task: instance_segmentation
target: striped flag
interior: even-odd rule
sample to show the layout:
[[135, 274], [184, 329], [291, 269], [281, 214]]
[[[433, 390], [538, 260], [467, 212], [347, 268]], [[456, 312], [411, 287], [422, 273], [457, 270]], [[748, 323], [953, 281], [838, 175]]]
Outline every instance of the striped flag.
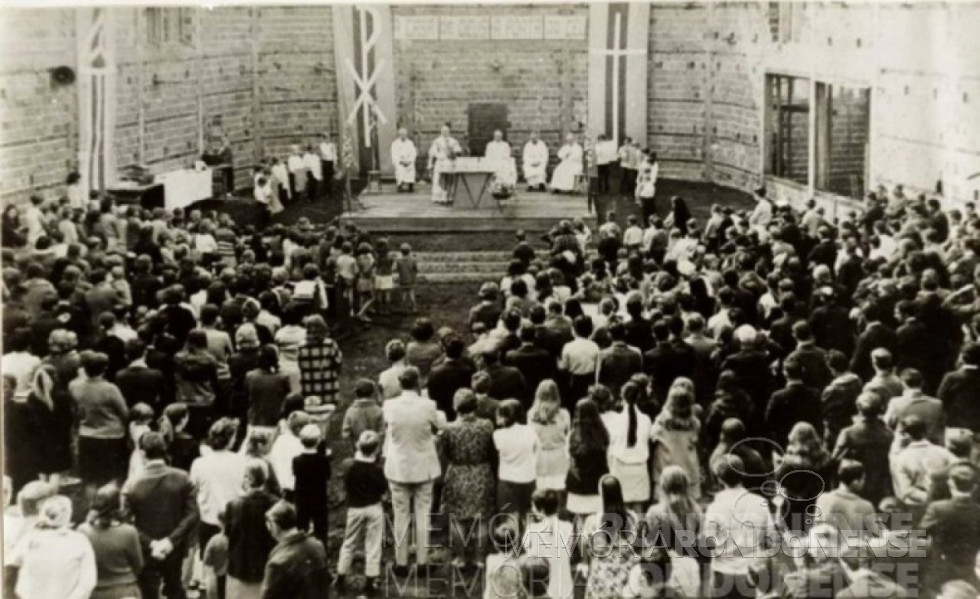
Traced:
[[590, 3], [589, 26], [589, 53], [588, 126], [592, 132], [605, 134], [619, 144], [626, 135], [639, 141], [642, 146], [647, 144], [647, 62], [650, 3], [628, 2], [610, 3]]
[[79, 167], [83, 187], [93, 190], [103, 190], [113, 182], [115, 164], [114, 157], [115, 105], [116, 88], [111, 15], [108, 8], [80, 9], [76, 13], [78, 37], [79, 145], [78, 151]]

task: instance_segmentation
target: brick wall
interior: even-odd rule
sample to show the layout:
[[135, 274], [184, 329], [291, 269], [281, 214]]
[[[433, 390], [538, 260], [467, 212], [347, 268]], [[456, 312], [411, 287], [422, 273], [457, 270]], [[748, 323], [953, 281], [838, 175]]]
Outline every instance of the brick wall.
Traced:
[[[561, 127], [563, 120], [567, 128], [586, 120], [586, 98], [588, 82], [588, 57], [586, 41], [540, 40], [482, 40], [472, 41], [436, 40], [394, 40], [394, 52], [398, 123], [421, 132], [420, 153], [424, 154], [443, 122], [450, 121], [462, 144], [467, 130], [467, 109], [471, 101], [508, 104], [509, 140], [514, 148], [522, 147], [532, 129], [540, 129], [542, 138], [554, 153], [563, 142]], [[400, 4], [391, 6], [393, 19], [403, 15], [462, 16], [577, 14], [588, 14], [585, 5], [500, 5], [465, 6]], [[471, 148], [481, 156], [484, 148]], [[416, 108], [421, 122], [414, 123]], [[539, 101], [543, 108], [541, 117], [538, 112]]]
[[0, 12], [0, 174], [0, 202], [23, 199], [35, 192], [53, 197], [63, 192], [63, 184], [67, 175], [74, 167], [77, 157], [76, 115], [78, 98], [76, 86], [57, 86], [51, 84], [50, 69], [59, 66], [75, 67], [74, 11], [67, 9], [40, 11], [5, 9]]

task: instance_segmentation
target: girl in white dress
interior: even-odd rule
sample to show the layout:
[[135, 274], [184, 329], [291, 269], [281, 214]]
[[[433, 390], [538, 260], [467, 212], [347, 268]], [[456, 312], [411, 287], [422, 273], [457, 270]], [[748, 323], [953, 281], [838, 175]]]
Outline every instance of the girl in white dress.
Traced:
[[541, 490], [545, 489], [563, 492], [569, 467], [569, 458], [566, 450], [571, 421], [568, 411], [561, 407], [561, 401], [557, 384], [552, 379], [544, 379], [536, 390], [534, 402], [527, 415], [527, 421], [537, 434], [539, 449], [537, 464], [536, 489]]

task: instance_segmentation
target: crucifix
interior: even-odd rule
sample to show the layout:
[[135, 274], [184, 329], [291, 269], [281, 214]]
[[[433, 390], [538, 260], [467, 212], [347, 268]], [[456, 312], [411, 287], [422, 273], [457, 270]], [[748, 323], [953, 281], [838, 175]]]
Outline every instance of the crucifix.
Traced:
[[612, 48], [591, 48], [589, 52], [596, 55], [612, 57], [612, 119], [613, 125], [612, 138], [616, 145], [619, 146], [620, 120], [619, 108], [620, 88], [620, 60], [630, 56], [644, 56], [648, 53], [645, 48], [623, 48], [623, 13], [617, 10], [614, 14]]

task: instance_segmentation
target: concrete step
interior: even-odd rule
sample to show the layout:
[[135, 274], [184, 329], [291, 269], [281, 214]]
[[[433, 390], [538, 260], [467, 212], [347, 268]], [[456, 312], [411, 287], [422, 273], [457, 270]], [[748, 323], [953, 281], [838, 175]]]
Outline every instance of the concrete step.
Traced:
[[[469, 263], [480, 262], [494, 262], [508, 264], [512, 259], [513, 255], [511, 251], [471, 251], [469, 252], [415, 252], [414, 255], [419, 263], [428, 262], [465, 262]], [[548, 252], [542, 250], [537, 252], [538, 258], [544, 258], [548, 256]]]
[[468, 272], [477, 273], [498, 274], [502, 275], [507, 272], [508, 262], [481, 262], [448, 261], [444, 262], [435, 260], [424, 261], [420, 261], [418, 265], [420, 273], [427, 273]]
[[435, 284], [470, 283], [497, 282], [502, 278], [503, 274], [496, 275], [485, 273], [463, 272], [442, 272], [438, 273], [419, 273], [419, 279], [422, 283]]

